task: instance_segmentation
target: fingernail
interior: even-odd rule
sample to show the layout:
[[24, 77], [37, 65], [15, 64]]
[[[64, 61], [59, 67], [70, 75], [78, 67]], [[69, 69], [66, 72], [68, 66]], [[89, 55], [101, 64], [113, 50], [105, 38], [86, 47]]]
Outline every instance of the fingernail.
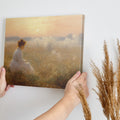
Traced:
[[6, 68], [2, 68], [2, 71], [6, 70], [4, 69]]
[[80, 75], [80, 71], [79, 71], [75, 74]]

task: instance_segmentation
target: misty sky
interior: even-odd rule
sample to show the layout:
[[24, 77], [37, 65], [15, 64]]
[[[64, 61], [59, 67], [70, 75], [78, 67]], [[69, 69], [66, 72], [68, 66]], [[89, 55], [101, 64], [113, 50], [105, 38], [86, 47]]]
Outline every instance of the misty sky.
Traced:
[[82, 33], [83, 15], [69, 15], [65, 16], [58, 16], [40, 17], [22, 18], [10, 18], [6, 19], [6, 37], [16, 36], [23, 37], [34, 37], [51, 36], [65, 36], [71, 33], [74, 34], [78, 35], [78, 34]]

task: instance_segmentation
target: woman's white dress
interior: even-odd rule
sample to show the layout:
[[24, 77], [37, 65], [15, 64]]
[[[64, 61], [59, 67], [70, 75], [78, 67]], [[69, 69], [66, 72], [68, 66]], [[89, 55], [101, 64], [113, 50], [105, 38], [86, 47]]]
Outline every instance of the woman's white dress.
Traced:
[[25, 61], [23, 58], [22, 54], [22, 50], [19, 48], [18, 47], [14, 53], [13, 58], [11, 62], [9, 68], [10, 66], [10, 71], [13, 72], [21, 71], [21, 72], [25, 73], [30, 74], [34, 73], [34, 70], [30, 63]]

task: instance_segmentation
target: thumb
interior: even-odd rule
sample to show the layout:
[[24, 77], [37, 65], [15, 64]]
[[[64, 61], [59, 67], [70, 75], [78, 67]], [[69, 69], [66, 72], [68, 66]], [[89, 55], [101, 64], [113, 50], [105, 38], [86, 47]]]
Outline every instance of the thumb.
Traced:
[[1, 77], [4, 78], [6, 73], [4, 66], [1, 70]]

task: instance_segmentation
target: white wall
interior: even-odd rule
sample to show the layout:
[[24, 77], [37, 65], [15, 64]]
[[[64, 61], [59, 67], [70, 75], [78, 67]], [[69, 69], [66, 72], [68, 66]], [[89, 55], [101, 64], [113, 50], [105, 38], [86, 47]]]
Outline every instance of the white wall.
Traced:
[[[120, 1], [118, 0], [63, 0], [0, 0], [0, 45], [4, 38], [5, 24], [5, 17], [28, 17], [41, 16], [60, 15], [83, 14], [85, 14], [85, 19], [84, 54], [84, 71], [88, 72], [88, 84], [90, 91], [90, 95], [88, 99], [89, 104], [92, 112], [92, 120], [105, 120], [105, 119], [102, 113], [102, 110], [95, 94], [92, 90], [96, 85], [96, 81], [92, 74], [90, 70], [90, 59], [94, 60], [100, 67], [103, 57], [103, 41], [106, 40], [109, 46], [109, 50], [111, 51], [112, 59], [115, 58], [115, 51], [114, 47], [116, 38], [120, 38], [120, 13], [119, 15], [120, 7]], [[0, 120], [31, 120], [37, 116], [44, 112], [57, 102], [63, 95], [63, 90], [59, 89], [55, 89], [28, 87], [16, 86], [15, 88], [11, 89], [7, 92], [6, 96], [0, 99]], [[77, 106], [74, 110], [69, 117], [68, 120], [83, 120], [83, 116], [81, 106]]]

